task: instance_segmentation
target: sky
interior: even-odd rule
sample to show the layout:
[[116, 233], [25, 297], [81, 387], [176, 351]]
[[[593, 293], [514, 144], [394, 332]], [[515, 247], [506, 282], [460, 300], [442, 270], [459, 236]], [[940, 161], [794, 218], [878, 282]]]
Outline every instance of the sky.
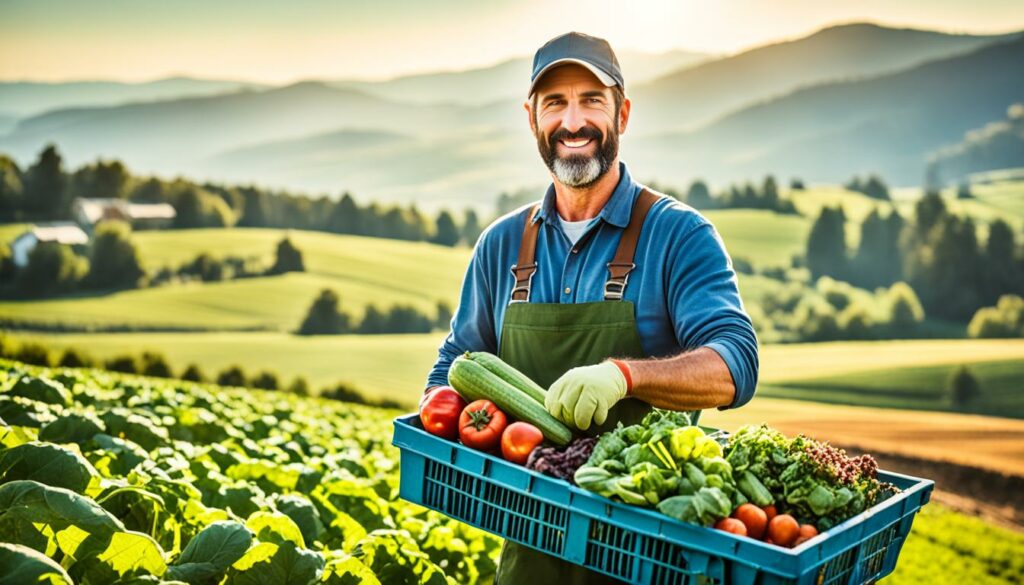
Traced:
[[865, 20], [887, 25], [970, 33], [1000, 33], [1024, 29], [1022, 0], [591, 0], [229, 0], [0, 0], [0, 80], [59, 81], [101, 79], [138, 82], [176, 75], [283, 83], [306, 79], [382, 79], [416, 72], [466, 69], [532, 53], [549, 38], [572, 29], [607, 38], [615, 49], [660, 52], [675, 48], [720, 54], [734, 53], [764, 43], [802, 36], [829, 24]]

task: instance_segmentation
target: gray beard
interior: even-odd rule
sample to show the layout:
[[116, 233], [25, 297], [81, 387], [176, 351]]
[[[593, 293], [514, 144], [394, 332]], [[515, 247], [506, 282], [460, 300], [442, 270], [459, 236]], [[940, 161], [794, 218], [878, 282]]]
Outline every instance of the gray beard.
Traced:
[[595, 182], [601, 174], [601, 165], [596, 156], [574, 156], [567, 158], [556, 158], [552, 169], [559, 182], [569, 187], [585, 187]]

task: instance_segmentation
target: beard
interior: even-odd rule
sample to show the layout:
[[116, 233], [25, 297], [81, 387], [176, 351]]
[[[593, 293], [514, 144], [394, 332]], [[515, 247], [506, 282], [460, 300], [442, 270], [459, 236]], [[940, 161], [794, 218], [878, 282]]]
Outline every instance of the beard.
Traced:
[[[538, 149], [542, 158], [549, 169], [562, 184], [574, 188], [587, 188], [595, 183], [608, 172], [617, 155], [618, 147], [618, 134], [614, 129], [606, 136], [598, 129], [591, 127], [583, 127], [579, 131], [572, 133], [563, 128], [556, 131], [546, 141], [542, 133], [537, 134]], [[589, 139], [597, 142], [597, 150], [594, 155], [584, 154], [572, 154], [564, 157], [558, 156], [557, 147], [559, 141]]]

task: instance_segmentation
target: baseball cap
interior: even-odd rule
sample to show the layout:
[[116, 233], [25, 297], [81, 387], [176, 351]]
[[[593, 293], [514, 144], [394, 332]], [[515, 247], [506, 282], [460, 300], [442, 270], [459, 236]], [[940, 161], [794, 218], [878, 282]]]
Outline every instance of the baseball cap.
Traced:
[[552, 68], [568, 63], [574, 63], [587, 67], [606, 87], [618, 86], [624, 90], [624, 80], [616, 57], [610, 45], [606, 40], [577, 32], [570, 32], [551, 39], [535, 53], [528, 96], [533, 94], [540, 77]]

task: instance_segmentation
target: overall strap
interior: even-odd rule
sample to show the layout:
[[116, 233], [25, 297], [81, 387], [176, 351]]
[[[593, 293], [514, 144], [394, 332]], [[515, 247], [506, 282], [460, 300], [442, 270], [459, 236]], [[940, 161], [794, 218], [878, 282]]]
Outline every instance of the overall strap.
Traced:
[[540, 226], [540, 222], [533, 222], [540, 209], [540, 202], [531, 208], [526, 220], [517, 263], [510, 268], [515, 280], [515, 285], [512, 291], [511, 302], [528, 302], [532, 278], [537, 270], [537, 265], [535, 261], [536, 244]]
[[634, 257], [637, 244], [643, 223], [649, 210], [659, 197], [644, 187], [636, 199], [628, 224], [623, 233], [614, 257], [612, 261], [608, 263], [609, 277], [605, 285], [604, 300], [622, 300], [629, 273], [635, 268]]

